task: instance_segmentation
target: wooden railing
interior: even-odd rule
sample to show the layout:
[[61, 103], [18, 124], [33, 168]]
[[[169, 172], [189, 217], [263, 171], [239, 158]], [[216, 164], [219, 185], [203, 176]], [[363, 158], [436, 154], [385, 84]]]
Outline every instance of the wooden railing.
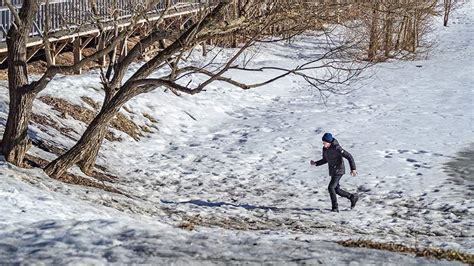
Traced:
[[[143, 0], [96, 0], [92, 1], [88, 0], [51, 0], [46, 4], [41, 4], [37, 13], [31, 33], [32, 36], [39, 36], [46, 32], [50, 33], [65, 30], [73, 30], [85, 25], [90, 24], [99, 19], [104, 22], [111, 21], [114, 19], [124, 20], [133, 15], [137, 6], [143, 3]], [[4, 0], [0, 0], [0, 42], [4, 42], [8, 31], [12, 24], [13, 17], [10, 10], [5, 5]], [[179, 7], [206, 4], [208, 0], [161, 0], [150, 13], [158, 14], [165, 10], [167, 4]], [[23, 0], [11, 0], [12, 4], [19, 9]], [[93, 13], [91, 3], [96, 6], [97, 16]]]

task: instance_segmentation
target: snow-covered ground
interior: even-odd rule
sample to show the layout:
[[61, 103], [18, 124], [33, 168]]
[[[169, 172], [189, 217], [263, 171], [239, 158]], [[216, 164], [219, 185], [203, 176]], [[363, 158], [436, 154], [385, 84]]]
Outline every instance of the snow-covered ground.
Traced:
[[[458, 171], [451, 169], [462, 151], [474, 151], [473, 117], [474, 81], [474, 4], [470, 1], [453, 14], [450, 26], [437, 28], [434, 35], [437, 44], [428, 59], [409, 62], [394, 61], [377, 65], [374, 76], [360, 89], [348, 95], [330, 97], [324, 105], [319, 94], [307, 88], [303, 82], [292, 77], [260, 89], [244, 91], [217, 83], [200, 95], [179, 97], [159, 90], [137, 98], [127, 105], [128, 115], [151, 125], [141, 114], [146, 113], [157, 119], [154, 131], [137, 142], [125, 136], [122, 142], [105, 142], [98, 162], [120, 178], [113, 185], [129, 197], [88, 188], [69, 185], [49, 179], [38, 169], [19, 169], [0, 160], [0, 263], [16, 262], [54, 264], [77, 263], [92, 264], [121, 263], [206, 264], [249, 263], [402, 264], [449, 264], [390, 252], [363, 249], [345, 248], [332, 242], [347, 239], [368, 239], [383, 242], [392, 241], [412, 246], [451, 248], [474, 254], [473, 170]], [[343, 146], [354, 155], [359, 173], [357, 177], [343, 176], [342, 187], [361, 196], [357, 208], [350, 211], [348, 200], [339, 198], [341, 213], [330, 213], [327, 167], [310, 167], [309, 160], [321, 158], [321, 135], [331, 131]], [[85, 95], [100, 100], [98, 77], [93, 72], [82, 76], [60, 77], [43, 93], [62, 97], [85, 106], [78, 96]], [[312, 36], [306, 36], [291, 44], [268, 45], [255, 60], [276, 65], [294, 64], [312, 56]], [[32, 127], [33, 136], [71, 147], [73, 141], [52, 130], [48, 132]], [[2, 88], [0, 95], [0, 114], [2, 122], [6, 117], [8, 93]], [[76, 121], [54, 118], [59, 122], [82, 131], [85, 127]], [[51, 114], [50, 107], [38, 101], [35, 106], [38, 113]], [[54, 156], [34, 147], [33, 152], [51, 160]], [[192, 232], [178, 228], [185, 223], [197, 225]]]

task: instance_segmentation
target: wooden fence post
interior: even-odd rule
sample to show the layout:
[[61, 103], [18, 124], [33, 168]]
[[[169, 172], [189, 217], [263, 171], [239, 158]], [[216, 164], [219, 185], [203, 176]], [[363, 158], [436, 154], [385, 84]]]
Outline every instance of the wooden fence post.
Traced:
[[[73, 47], [74, 63], [75, 64], [82, 60], [82, 41], [80, 37], [76, 37], [76, 38], [73, 43]], [[82, 68], [80, 68], [75, 71], [75, 74], [82, 74]]]

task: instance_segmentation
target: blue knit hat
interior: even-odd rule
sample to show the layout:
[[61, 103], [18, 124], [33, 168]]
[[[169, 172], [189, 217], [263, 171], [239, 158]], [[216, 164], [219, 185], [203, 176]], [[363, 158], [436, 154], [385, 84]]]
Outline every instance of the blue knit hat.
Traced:
[[323, 141], [330, 143], [332, 142], [334, 138], [333, 137], [331, 133], [325, 133], [322, 138], [322, 142]]

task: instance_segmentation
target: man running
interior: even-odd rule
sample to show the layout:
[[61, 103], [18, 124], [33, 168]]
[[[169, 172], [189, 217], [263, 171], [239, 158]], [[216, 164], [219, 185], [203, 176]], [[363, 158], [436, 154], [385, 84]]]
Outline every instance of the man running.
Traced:
[[329, 175], [331, 176], [331, 180], [328, 187], [332, 205], [332, 212], [339, 212], [338, 207], [337, 198], [336, 194], [349, 199], [351, 203], [351, 209], [354, 208], [358, 200], [358, 195], [347, 192], [340, 188], [339, 182], [341, 178], [345, 173], [345, 167], [344, 162], [342, 158], [346, 158], [349, 162], [352, 176], [357, 176], [356, 166], [352, 155], [341, 147], [336, 139], [332, 135], [331, 133], [325, 133], [322, 138], [323, 144], [323, 157], [320, 161], [315, 161], [311, 160], [310, 163], [312, 165], [319, 166], [328, 163], [329, 171]]

